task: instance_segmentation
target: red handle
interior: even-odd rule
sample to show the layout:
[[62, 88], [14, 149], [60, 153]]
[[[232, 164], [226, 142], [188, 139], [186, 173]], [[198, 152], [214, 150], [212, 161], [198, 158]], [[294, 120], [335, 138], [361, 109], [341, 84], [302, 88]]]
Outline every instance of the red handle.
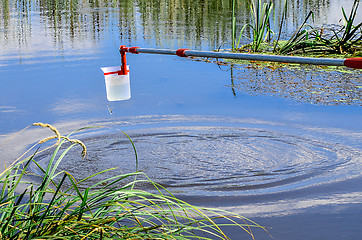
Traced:
[[176, 55], [180, 57], [187, 57], [185, 52], [189, 50], [190, 49], [182, 48], [184, 49], [179, 49], [176, 51]]
[[344, 61], [344, 66], [345, 66], [356, 69], [362, 69], [362, 58], [360, 57], [358, 58], [349, 58]]
[[121, 69], [118, 73], [118, 75], [126, 75], [130, 72], [129, 71], [127, 68], [126, 51], [127, 53], [128, 49], [125, 45], [121, 45], [120, 47], [121, 61], [122, 64]]

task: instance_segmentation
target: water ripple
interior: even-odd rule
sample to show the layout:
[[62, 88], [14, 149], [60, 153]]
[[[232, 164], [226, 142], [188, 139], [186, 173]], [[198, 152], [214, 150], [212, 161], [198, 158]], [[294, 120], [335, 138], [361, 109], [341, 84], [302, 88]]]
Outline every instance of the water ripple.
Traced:
[[[139, 128], [131, 129], [126, 132], [132, 139], [136, 146], [139, 159], [139, 170], [143, 171], [153, 180], [161, 184], [171, 191], [180, 195], [225, 196], [236, 196], [285, 192], [333, 182], [341, 181], [361, 175], [361, 152], [357, 149], [339, 144], [268, 129], [233, 127], [192, 125], [194, 126], [182, 126]], [[82, 139], [88, 148], [88, 155], [86, 161], [81, 158], [79, 149], [74, 149], [69, 152], [61, 165], [59, 170], [66, 170], [72, 172], [75, 176], [80, 178], [102, 170], [106, 168], [119, 167], [115, 174], [135, 171], [135, 157], [130, 143], [123, 134], [115, 130], [97, 132], [96, 130]], [[45, 165], [46, 154], [39, 158]], [[96, 177], [93, 181], [101, 181], [101, 177]]]

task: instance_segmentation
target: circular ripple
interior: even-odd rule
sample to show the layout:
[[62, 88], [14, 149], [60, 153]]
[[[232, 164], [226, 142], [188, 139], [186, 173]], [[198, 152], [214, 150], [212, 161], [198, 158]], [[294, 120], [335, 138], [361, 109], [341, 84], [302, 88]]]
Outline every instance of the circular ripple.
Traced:
[[[356, 164], [361, 160], [361, 155], [359, 150], [331, 143], [304, 138], [275, 131], [253, 128], [202, 126], [175, 126], [169, 127], [139, 129], [126, 131], [136, 146], [139, 159], [139, 169], [153, 180], [161, 184], [174, 193], [189, 195], [230, 195], [259, 194], [289, 191], [314, 185], [343, 180], [361, 174], [360, 164]], [[135, 171], [136, 161], [132, 145], [123, 133], [116, 131], [96, 132], [81, 139], [87, 145], [88, 151], [86, 160], [81, 158], [79, 149], [75, 148], [70, 151], [59, 166], [59, 170], [65, 170], [71, 172], [75, 177], [80, 179], [108, 168], [119, 168], [106, 176]], [[49, 158], [50, 153], [41, 155], [38, 159], [43, 166]], [[94, 178], [92, 183], [105, 179], [102, 175]]]

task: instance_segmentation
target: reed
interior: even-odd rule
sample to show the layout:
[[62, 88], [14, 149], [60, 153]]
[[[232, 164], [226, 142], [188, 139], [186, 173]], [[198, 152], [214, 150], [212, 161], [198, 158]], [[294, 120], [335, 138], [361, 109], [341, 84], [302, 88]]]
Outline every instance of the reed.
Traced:
[[360, 1], [361, 0], [355, 0], [351, 9], [350, 16], [349, 14], [348, 18], [343, 7], [342, 9], [343, 17], [343, 25], [341, 29], [337, 32], [333, 30], [334, 36], [326, 43], [336, 51], [341, 53], [346, 52], [351, 50], [355, 44], [359, 43], [359, 45], [362, 45], [361, 40], [362, 42], [362, 22], [355, 26], [354, 27], [354, 22]]
[[[297, 51], [302, 48], [304, 52], [305, 50], [310, 48], [312, 49], [316, 49], [317, 44], [314, 39], [312, 35], [319, 35], [317, 30], [307, 23], [310, 18], [313, 17], [313, 13], [311, 10], [303, 22], [298, 28], [291, 38], [287, 41], [280, 47], [278, 48], [273, 48], [277, 50], [277, 53], [282, 54], [293, 53], [293, 51]], [[277, 41], [276, 46], [280, 43], [278, 42]]]
[[[222, 230], [222, 225], [217, 225], [213, 220], [221, 218], [228, 220], [227, 226], [232, 225], [246, 231], [253, 238], [252, 227], [264, 228], [244, 217], [211, 209], [196, 207], [178, 199], [161, 186], [147, 178], [145, 174], [138, 172], [124, 174], [105, 179], [89, 187], [83, 187], [86, 181], [100, 174], [106, 174], [111, 168], [79, 180], [66, 171], [56, 171], [67, 152], [76, 145], [80, 145], [85, 153], [85, 145], [80, 141], [71, 140], [71, 134], [63, 136], [51, 125], [37, 124], [41, 126], [50, 128], [56, 135], [55, 149], [46, 168], [42, 168], [35, 159], [43, 143], [54, 137], [46, 138], [34, 145], [31, 149], [38, 148], [30, 157], [20, 158], [0, 174], [0, 239], [188, 239], [192, 238], [203, 239], [213, 238], [228, 239]], [[39, 182], [31, 181], [26, 177], [33, 173], [28, 169], [30, 164], [37, 166], [41, 173]], [[154, 191], [145, 191], [134, 187], [141, 183], [147, 183], [153, 185]], [[134, 178], [137, 176], [143, 176], [143, 180]]]
[[311, 53], [344, 54], [348, 53], [351, 54], [355, 54], [359, 51], [362, 51], [362, 22], [354, 26], [354, 22], [359, 4], [360, 0], [354, 0], [349, 16], [348, 17], [343, 7], [342, 9], [343, 19], [341, 28], [337, 30], [330, 28], [316, 28], [306, 23], [314, 13], [310, 12], [301, 26], [297, 30], [295, 34], [285, 43], [280, 45], [275, 51], [279, 54], [296, 54]]
[[[279, 31], [277, 39], [271, 44], [271, 37], [274, 33], [270, 26], [274, 6], [272, 0], [265, 2], [261, 0], [248, 0], [251, 15], [252, 23], [244, 25], [241, 30], [238, 39], [236, 35], [236, 22], [234, 14], [234, 4], [233, 7], [232, 35], [232, 51], [250, 51], [257, 52], [261, 50], [272, 51], [277, 54], [338, 54], [352, 56], [360, 56], [362, 53], [362, 23], [354, 24], [360, 0], [354, 0], [350, 13], [347, 15], [345, 10], [342, 6], [343, 19], [341, 19], [341, 25], [340, 29], [321, 27], [323, 28], [317, 28], [308, 23], [315, 16], [311, 10], [303, 22], [289, 40], [280, 41], [280, 36], [283, 25], [285, 21], [287, 10], [287, 1], [285, 0], [282, 3], [283, 9], [278, 31]], [[240, 46], [241, 39], [245, 36], [244, 32], [249, 29], [251, 30], [252, 40], [250, 44]]]
[[236, 25], [235, 8], [235, 0], [232, 0], [232, 33], [231, 31], [232, 37], [231, 35], [232, 39], [232, 51], [236, 51], [234, 50], [236, 49], [238, 44], [236, 44]]
[[[241, 41], [244, 35], [244, 31], [249, 28], [252, 33], [252, 37], [251, 50], [255, 52], [258, 51], [260, 47], [263, 42], [268, 40], [273, 33], [270, 27], [270, 17], [273, 11], [273, 5], [272, 0], [266, 3], [261, 0], [248, 0], [248, 3], [252, 18], [252, 23], [244, 25], [241, 30], [238, 38], [236, 41], [236, 21], [233, 15], [233, 29], [232, 50], [234, 51], [238, 49]], [[233, 7], [233, 13], [234, 11], [234, 5]]]

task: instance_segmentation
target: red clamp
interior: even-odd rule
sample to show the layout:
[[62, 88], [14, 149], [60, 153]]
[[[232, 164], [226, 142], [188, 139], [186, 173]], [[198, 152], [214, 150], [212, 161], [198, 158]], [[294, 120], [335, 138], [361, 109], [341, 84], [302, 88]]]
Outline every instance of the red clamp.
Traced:
[[134, 54], [138, 54], [140, 53], [136, 50], [140, 48], [138, 47], [126, 47], [125, 45], [121, 45], [119, 49], [119, 50], [121, 54], [124, 53], [129, 52]]
[[190, 49], [185, 49], [187, 48], [183, 49], [180, 49], [176, 50], [176, 55], [180, 57], [186, 57], [188, 56], [184, 53]]
[[358, 58], [349, 58], [344, 61], [344, 66], [345, 66], [356, 69], [362, 69], [362, 58], [360, 57]]
[[140, 53], [136, 50], [140, 48], [138, 47], [130, 47], [128, 50], [129, 52], [134, 54], [138, 54]]
[[129, 48], [124, 45], [121, 45], [119, 48], [119, 52], [121, 55], [121, 60], [122, 64], [121, 69], [122, 70], [118, 71], [118, 75], [126, 75], [130, 72], [129, 71], [127, 67], [127, 63], [126, 54], [128, 52], [136, 54], [138, 54], [140, 53], [136, 50], [140, 47], [131, 47]]
[[129, 52], [134, 54], [138, 54], [140, 53], [136, 50], [140, 47], [131, 47], [129, 48], [124, 45], [121, 45], [119, 49], [121, 56], [121, 62], [122, 64], [121, 69], [122, 70], [118, 71], [118, 75], [126, 75], [130, 72], [129, 71], [127, 67], [126, 53]]
[[127, 68], [126, 52], [128, 52], [128, 48], [124, 45], [121, 45], [119, 49], [121, 56], [121, 60], [122, 66], [121, 64], [121, 69], [122, 70], [118, 71], [118, 75], [127, 75], [129, 71]]

